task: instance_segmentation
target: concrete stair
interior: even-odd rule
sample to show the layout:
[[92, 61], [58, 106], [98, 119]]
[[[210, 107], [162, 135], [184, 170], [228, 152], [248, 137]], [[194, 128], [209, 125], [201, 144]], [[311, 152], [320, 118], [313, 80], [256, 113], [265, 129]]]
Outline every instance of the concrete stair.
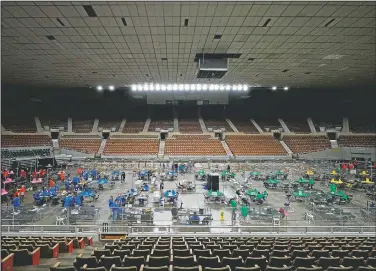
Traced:
[[280, 143], [289, 155], [292, 155], [293, 153], [291, 150], [284, 141], [279, 141]]
[[146, 120], [143, 130], [143, 132], [148, 132], [149, 127], [151, 122], [151, 118], [149, 116]]
[[99, 155], [103, 154], [107, 141], [107, 139], [102, 139], [101, 144], [98, 151], [98, 154], [101, 154]]
[[251, 122], [255, 127], [258, 131], [259, 133], [263, 133], [263, 131], [254, 119], [250, 119]]
[[238, 133], [239, 132], [235, 125], [234, 125], [230, 119], [226, 118], [225, 119], [228, 124], [232, 129], [234, 132]]
[[44, 128], [43, 128], [40, 120], [39, 117], [34, 117], [35, 122], [37, 130], [37, 132], [43, 132], [44, 130]]
[[92, 132], [98, 132], [99, 119], [97, 118], [95, 118], [92, 130]]
[[160, 140], [159, 146], [158, 157], [163, 157], [165, 152], [165, 141]]
[[223, 147], [226, 152], [226, 153], [229, 157], [233, 157], [234, 156], [231, 151], [225, 140], [222, 140], [221, 143]]
[[205, 124], [201, 116], [200, 115], [199, 119], [198, 119], [203, 133], [206, 133], [207, 131], [206, 125]]
[[118, 132], [122, 132], [125, 126], [127, 120], [125, 119], [123, 119], [120, 125]]
[[330, 140], [332, 150], [334, 148], [338, 148], [339, 147], [338, 144], [337, 140]]
[[67, 131], [70, 132], [74, 131], [73, 130], [72, 119], [70, 116], [68, 119], [68, 127]]
[[347, 117], [343, 117], [342, 126], [342, 132], [345, 133], [349, 133], [350, 131], [349, 119]]
[[311, 118], [307, 118], [307, 120], [309, 127], [311, 131], [311, 133], [316, 133], [316, 131], [315, 127]]
[[59, 140], [57, 139], [52, 139], [52, 145], [54, 149], [59, 149], [60, 148], [59, 145]]
[[278, 120], [282, 127], [284, 131], [285, 132], [290, 133], [291, 132], [286, 124], [283, 119], [278, 119]]

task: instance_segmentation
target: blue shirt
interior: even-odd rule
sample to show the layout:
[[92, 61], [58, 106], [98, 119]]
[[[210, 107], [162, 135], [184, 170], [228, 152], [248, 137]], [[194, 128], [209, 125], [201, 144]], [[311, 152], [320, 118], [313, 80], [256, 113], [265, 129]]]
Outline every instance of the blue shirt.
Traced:
[[13, 206], [16, 207], [20, 207], [20, 202], [21, 202], [19, 197], [15, 197], [13, 200]]
[[73, 199], [72, 198], [71, 196], [67, 196], [65, 199], [64, 203], [64, 207], [70, 207]]

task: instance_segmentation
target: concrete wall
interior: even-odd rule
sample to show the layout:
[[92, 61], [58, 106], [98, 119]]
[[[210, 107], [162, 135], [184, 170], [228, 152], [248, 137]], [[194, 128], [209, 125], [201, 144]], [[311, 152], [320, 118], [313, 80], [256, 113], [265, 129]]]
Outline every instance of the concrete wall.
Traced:
[[374, 148], [367, 148], [347, 147], [341, 147], [334, 149], [330, 149], [313, 153], [301, 155], [299, 155], [299, 158], [313, 159], [318, 160], [351, 160], [355, 158], [371, 158], [372, 162], [376, 160], [376, 149]]

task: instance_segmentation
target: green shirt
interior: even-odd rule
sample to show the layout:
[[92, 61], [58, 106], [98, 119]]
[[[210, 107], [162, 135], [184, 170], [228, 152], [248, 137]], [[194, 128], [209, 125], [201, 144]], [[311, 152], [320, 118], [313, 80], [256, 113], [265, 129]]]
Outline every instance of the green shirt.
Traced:
[[240, 208], [241, 213], [243, 217], [247, 217], [249, 210], [248, 206], [244, 205]]

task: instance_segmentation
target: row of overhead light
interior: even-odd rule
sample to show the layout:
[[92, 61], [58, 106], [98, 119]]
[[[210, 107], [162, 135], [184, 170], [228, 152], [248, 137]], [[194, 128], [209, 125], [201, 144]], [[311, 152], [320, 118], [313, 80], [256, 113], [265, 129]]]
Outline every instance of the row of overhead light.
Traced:
[[[99, 84], [96, 88], [98, 92], [99, 91], [100, 92], [104, 90], [104, 87], [100, 85]], [[114, 91], [115, 90], [115, 86], [111, 85], [110, 85], [106, 88], [110, 91]]]
[[154, 84], [135, 84], [131, 86], [131, 91], [249, 91], [249, 85], [233, 85], [211, 84]]
[[[272, 89], [274, 91], [275, 91], [279, 88], [277, 86], [273, 86]], [[286, 86], [284, 87], [283, 88], [284, 91], [288, 91], [289, 89], [290, 88]]]

